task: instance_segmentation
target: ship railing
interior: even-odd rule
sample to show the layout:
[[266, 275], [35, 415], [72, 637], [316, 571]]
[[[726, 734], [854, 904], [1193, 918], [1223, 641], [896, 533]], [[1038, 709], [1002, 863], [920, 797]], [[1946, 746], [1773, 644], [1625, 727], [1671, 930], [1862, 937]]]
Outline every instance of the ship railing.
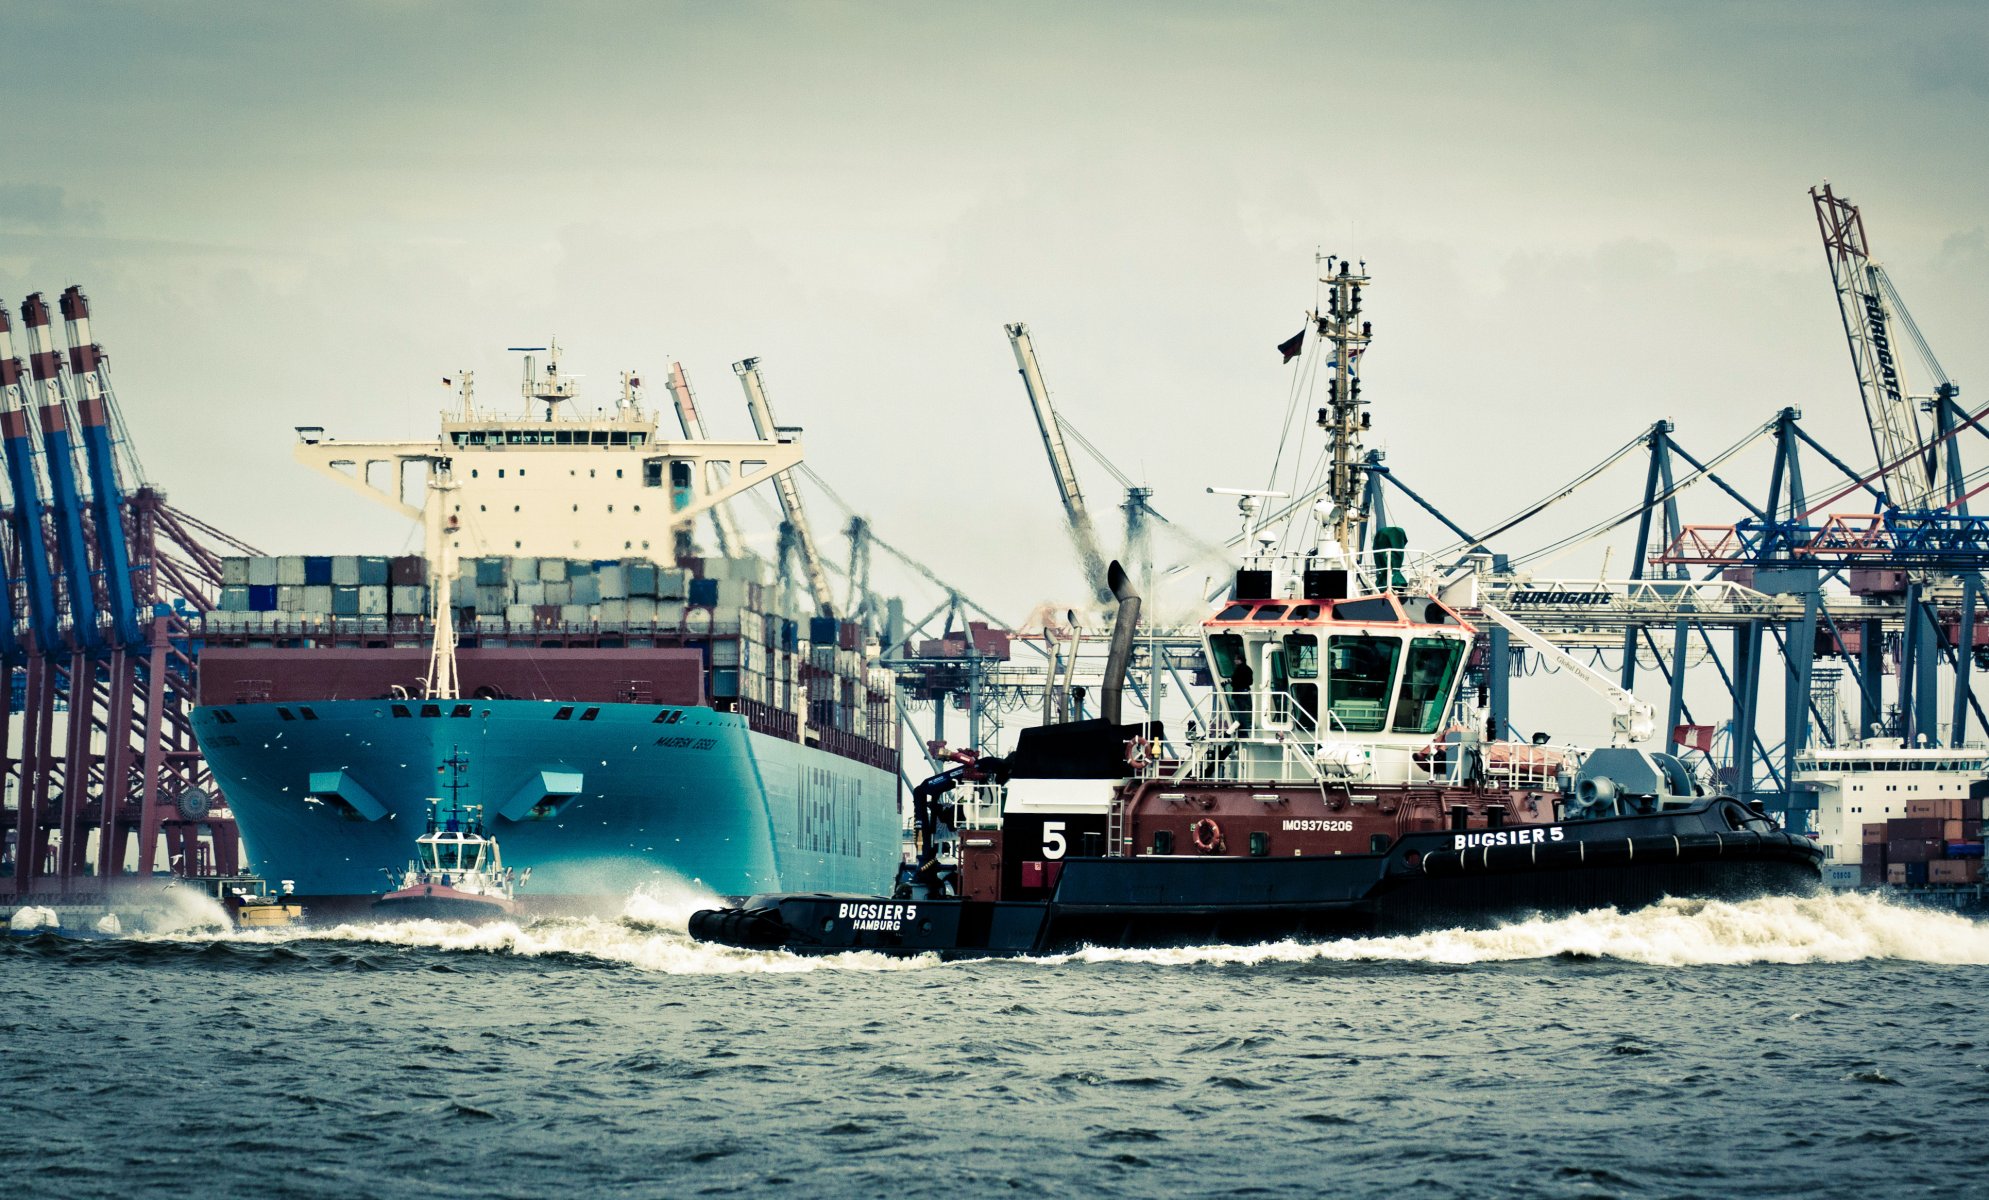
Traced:
[[956, 805], [960, 830], [997, 830], [1001, 827], [1005, 796], [1005, 787], [992, 781], [969, 781], [958, 784], [952, 794]]
[[1180, 782], [1196, 778], [1230, 782], [1294, 783], [1327, 786], [1386, 783], [1458, 788], [1476, 779], [1496, 788], [1553, 790], [1580, 760], [1573, 748], [1453, 740], [1442, 735], [1382, 735], [1350, 729], [1329, 708], [1318, 726], [1291, 717], [1308, 715], [1289, 695], [1271, 692], [1264, 710], [1280, 719], [1260, 725], [1223, 717], [1206, 735], [1191, 740], [1185, 757], [1175, 761], [1154, 761], [1140, 772], [1145, 777]]
[[1485, 743], [1472, 748], [1480, 758], [1479, 769], [1482, 778], [1490, 785], [1515, 790], [1552, 790], [1558, 788], [1563, 778], [1571, 778], [1578, 769], [1582, 752], [1575, 747], [1513, 742]]

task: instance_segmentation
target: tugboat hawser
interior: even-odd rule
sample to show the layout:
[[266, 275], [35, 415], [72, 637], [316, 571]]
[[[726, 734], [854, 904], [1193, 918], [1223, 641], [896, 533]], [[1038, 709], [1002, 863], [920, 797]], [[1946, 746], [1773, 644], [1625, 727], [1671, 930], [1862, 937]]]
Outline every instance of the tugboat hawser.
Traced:
[[[222, 603], [206, 620], [195, 736], [263, 873], [292, 880], [315, 914], [363, 908], [377, 895], [381, 864], [408, 860], [428, 817], [435, 776], [458, 747], [478, 764], [462, 803], [476, 805], [510, 856], [535, 868], [527, 905], [552, 907], [622, 897], [643, 884], [689, 880], [724, 894], [785, 888], [885, 889], [900, 855], [893, 679], [873, 666], [860, 627], [821, 614], [781, 612], [724, 504], [802, 462], [797, 431], [775, 427], [754, 360], [738, 364], [760, 438], [728, 442], [707, 437], [680, 367], [670, 375], [682, 437], [665, 437], [643, 403], [640, 378], [626, 373], [612, 411], [581, 414], [553, 343], [542, 370], [524, 359], [525, 411], [495, 413], [479, 406], [468, 371], [434, 441], [338, 442], [316, 427], [299, 429], [298, 459], [424, 526], [425, 555], [226, 559]], [[426, 478], [413, 500], [374, 479]], [[700, 556], [691, 538], [695, 522], [720, 548]]]
[[[1229, 596], [1203, 624], [1203, 649], [1216, 683], [1215, 720], [1175, 744], [1155, 722], [1121, 723], [1119, 702], [1142, 603], [1116, 562], [1107, 575], [1119, 608], [1097, 719], [1024, 729], [1007, 757], [968, 754], [913, 790], [918, 847], [891, 899], [788, 892], [758, 895], [692, 915], [690, 934], [707, 942], [817, 954], [854, 950], [952, 956], [1046, 953], [1073, 948], [1267, 940], [1490, 924], [1529, 914], [1647, 905], [1668, 896], [1737, 898], [1818, 888], [1820, 851], [1752, 806], [1704, 793], [1678, 758], [1638, 747], [1652, 735], [1653, 709], [1479, 596], [1473, 568], [1445, 574], [1409, 562], [1400, 529], [1368, 526], [1358, 369], [1373, 329], [1360, 315], [1367, 276], [1330, 259], [1312, 352], [1331, 354], [1330, 404], [1319, 412], [1330, 445], [1325, 487], [1302, 551], [1284, 554], [1256, 520], [1265, 493], [1241, 492], [1245, 545], [1265, 548], [1242, 562]], [[1493, 621], [1615, 705], [1613, 745], [1589, 751], [1504, 740], [1460, 694], [1463, 666], [1484, 623]]]

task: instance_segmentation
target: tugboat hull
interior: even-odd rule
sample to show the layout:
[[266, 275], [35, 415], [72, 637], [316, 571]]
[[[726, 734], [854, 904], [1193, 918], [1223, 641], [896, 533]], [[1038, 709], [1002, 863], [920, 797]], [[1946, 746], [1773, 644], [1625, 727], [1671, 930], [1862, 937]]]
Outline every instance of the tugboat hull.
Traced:
[[466, 893], [440, 884], [421, 884], [387, 894], [372, 904], [373, 913], [388, 919], [432, 919], [474, 922], [496, 920], [516, 914], [516, 901], [496, 897]]
[[1733, 899], [1811, 892], [1821, 885], [1820, 852], [1806, 839], [1778, 831], [1730, 827], [1734, 801], [1715, 801], [1678, 813], [1458, 834], [1412, 834], [1382, 854], [1283, 859], [1178, 855], [1071, 859], [1064, 864], [1052, 896], [1040, 901], [895, 900], [831, 895], [779, 895], [752, 898], [735, 908], [699, 912], [690, 921], [691, 936], [707, 942], [817, 954], [857, 950], [956, 957], [1050, 953], [1085, 946], [1157, 946], [1388, 934], [1505, 922], [1605, 907], [1637, 909], [1667, 897]]

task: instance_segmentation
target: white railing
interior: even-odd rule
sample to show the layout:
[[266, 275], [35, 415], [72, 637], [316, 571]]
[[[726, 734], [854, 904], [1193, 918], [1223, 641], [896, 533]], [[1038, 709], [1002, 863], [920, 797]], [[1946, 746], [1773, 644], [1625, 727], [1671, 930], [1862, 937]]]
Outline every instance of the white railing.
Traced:
[[[1577, 769], [1582, 753], [1574, 748], [1509, 742], [1458, 743], [1445, 740], [1443, 735], [1366, 734], [1349, 730], [1328, 708], [1320, 728], [1285, 722], [1242, 729], [1226, 716], [1206, 735], [1190, 743], [1187, 757], [1171, 762], [1148, 760], [1137, 773], [1142, 777], [1177, 782], [1199, 779], [1239, 782], [1298, 783], [1331, 786], [1366, 784], [1405, 784], [1461, 787], [1475, 779], [1494, 786], [1516, 789], [1547, 789]], [[1263, 694], [1262, 712], [1273, 714], [1303, 714], [1289, 693]]]
[[960, 830], [998, 830], [1001, 826], [1006, 790], [1002, 785], [989, 781], [975, 781], [958, 783], [950, 797], [956, 802]]

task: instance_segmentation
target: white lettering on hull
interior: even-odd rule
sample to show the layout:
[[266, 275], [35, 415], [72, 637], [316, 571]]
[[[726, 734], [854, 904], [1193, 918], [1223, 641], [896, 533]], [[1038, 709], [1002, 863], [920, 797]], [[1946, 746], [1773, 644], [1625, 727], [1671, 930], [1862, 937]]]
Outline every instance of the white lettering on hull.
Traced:
[[1545, 843], [1557, 843], [1565, 840], [1565, 831], [1559, 827], [1545, 828], [1512, 828], [1477, 832], [1457, 833], [1452, 835], [1452, 850], [1460, 850], [1488, 846], [1523, 845]]
[[855, 932], [902, 932], [905, 926], [917, 919], [918, 906], [913, 904], [845, 902], [838, 905], [836, 919], [850, 922], [848, 928]]

